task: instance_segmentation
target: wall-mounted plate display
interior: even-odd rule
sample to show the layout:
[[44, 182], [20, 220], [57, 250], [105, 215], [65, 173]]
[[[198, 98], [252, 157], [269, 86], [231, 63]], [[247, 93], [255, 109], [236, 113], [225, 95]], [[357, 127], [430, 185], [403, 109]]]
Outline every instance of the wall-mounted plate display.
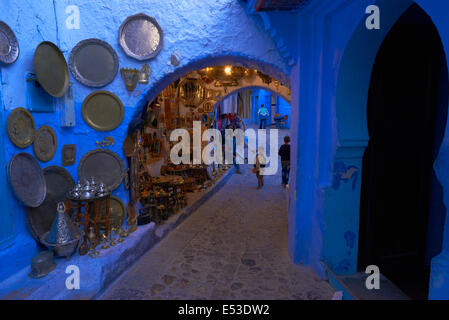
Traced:
[[118, 127], [122, 121], [124, 116], [124, 109], [122, 101], [114, 94], [108, 91], [100, 90], [92, 93], [86, 97], [82, 105], [82, 115], [86, 123], [92, 128], [101, 131], [109, 131]]
[[113, 81], [118, 71], [119, 66], [119, 62], [117, 54], [113, 48], [106, 42], [99, 39], [93, 39], [87, 39], [80, 42], [72, 49], [69, 62], [70, 69], [75, 78], [84, 85], [92, 87], [102, 87]]
[[20, 148], [25, 148], [32, 144], [34, 140], [35, 136], [35, 123], [31, 113], [22, 107], [18, 107], [13, 110], [10, 114], [8, 118], [7, 125], [8, 135], [13, 144]]
[[33, 61], [35, 73], [38, 81], [43, 88], [51, 95], [58, 98], [63, 97], [69, 86], [69, 72], [66, 60], [62, 52], [56, 45], [51, 42], [46, 41], [39, 44], [35, 51]]
[[31, 207], [38, 207], [44, 202], [46, 194], [46, 184], [42, 170], [37, 160], [30, 154], [22, 152], [13, 156], [10, 161], [7, 168], [8, 178], [15, 196], [25, 205]]
[[[117, 197], [112, 195], [110, 198], [110, 226], [117, 229], [121, 227], [126, 217], [126, 207], [124, 203], [121, 199]], [[100, 214], [100, 219], [104, 221], [104, 220], [106, 216], [106, 210], [104, 201], [102, 207], [101, 205]], [[105, 224], [101, 222], [100, 227], [104, 230], [105, 228]]]
[[72, 145], [64, 145], [62, 149], [62, 165], [65, 166], [69, 166], [75, 164], [76, 160], [76, 145], [74, 144], [70, 144]]
[[55, 132], [50, 126], [44, 125], [39, 128], [36, 133], [34, 141], [33, 148], [35, 155], [39, 160], [43, 162], [47, 162], [51, 160], [56, 152], [57, 146], [57, 137]]
[[7, 64], [11, 64], [15, 62], [18, 58], [20, 53], [19, 44], [15, 35], [11, 28], [4, 22], [0, 20], [0, 62]]
[[124, 21], [119, 30], [119, 41], [121, 46], [127, 55], [140, 61], [150, 59], [156, 56], [162, 48], [163, 40], [163, 31], [162, 29], [154, 18], [142, 13], [128, 17], [125, 21]]
[[97, 149], [86, 153], [80, 162], [78, 169], [78, 176], [81, 181], [85, 181], [94, 177], [98, 181], [102, 181], [110, 192], [119, 187], [124, 177], [125, 172], [123, 163], [117, 154], [109, 150], [101, 149]]
[[50, 231], [53, 222], [56, 214], [57, 203], [65, 200], [66, 194], [72, 189], [75, 184], [74, 180], [67, 170], [58, 166], [48, 166], [43, 171], [44, 177], [46, 184], [46, 197], [44, 202], [39, 206], [35, 208], [27, 208], [27, 221], [29, 229], [35, 240], [41, 243], [41, 238]]

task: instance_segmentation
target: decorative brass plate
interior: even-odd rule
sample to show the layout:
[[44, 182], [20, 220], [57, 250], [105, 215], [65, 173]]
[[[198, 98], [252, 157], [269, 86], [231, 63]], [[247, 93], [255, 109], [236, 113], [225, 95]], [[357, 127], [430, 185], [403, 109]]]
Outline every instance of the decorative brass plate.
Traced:
[[33, 148], [35, 155], [40, 161], [45, 162], [50, 161], [53, 157], [56, 151], [57, 147], [57, 137], [55, 132], [50, 126], [44, 125], [39, 128], [36, 133]]
[[57, 203], [65, 200], [65, 197], [69, 190], [72, 189], [75, 183], [70, 173], [64, 168], [57, 166], [48, 166], [43, 171], [44, 177], [46, 184], [46, 194], [45, 201], [39, 206], [35, 208], [27, 208], [27, 222], [30, 231], [35, 240], [43, 244], [41, 240], [44, 235], [49, 232], [56, 214]]
[[[117, 197], [112, 195], [110, 198], [110, 226], [113, 228], [120, 228], [122, 225], [126, 217], [126, 207], [124, 203], [121, 199]], [[102, 205], [100, 211], [100, 219], [103, 220], [105, 219], [106, 211], [104, 202], [102, 202]], [[100, 227], [105, 230], [105, 224], [101, 223]]]
[[102, 87], [113, 81], [118, 71], [119, 66], [119, 62], [117, 54], [113, 48], [106, 42], [99, 39], [87, 39], [80, 42], [72, 49], [69, 62], [70, 69], [75, 78], [84, 85], [92, 87]]
[[76, 145], [74, 144], [70, 144], [72, 145], [64, 145], [62, 149], [62, 165], [65, 166], [69, 166], [75, 164], [76, 160]]
[[51, 95], [58, 98], [63, 97], [68, 89], [69, 85], [69, 72], [67, 64], [63, 54], [57, 46], [51, 42], [45, 41], [38, 45], [34, 54], [34, 61], [33, 59], [35, 73], [38, 81], [43, 88]]
[[124, 177], [124, 167], [123, 163], [117, 154], [109, 150], [103, 149], [97, 149], [86, 153], [80, 162], [78, 169], [78, 176], [81, 181], [84, 181], [93, 177], [98, 181], [103, 182], [108, 189], [112, 191], [119, 187]]
[[118, 127], [124, 118], [124, 109], [123, 104], [119, 98], [114, 94], [108, 91], [103, 90], [99, 90], [88, 95], [85, 99], [82, 105], [82, 116], [86, 123], [92, 128], [101, 131], [110, 131]]
[[142, 13], [140, 13], [129, 17], [124, 21], [119, 30], [119, 41], [121, 46], [127, 55], [140, 61], [154, 58], [162, 48], [163, 40], [163, 33], [162, 29], [154, 18]]
[[19, 44], [15, 35], [11, 28], [4, 22], [0, 20], [0, 62], [7, 64], [11, 64], [15, 62], [18, 58], [20, 53]]
[[37, 160], [30, 154], [23, 152], [13, 156], [10, 161], [7, 168], [8, 179], [15, 195], [24, 205], [31, 207], [38, 207], [43, 203], [46, 195], [46, 184], [42, 170]]
[[20, 148], [25, 148], [32, 144], [34, 140], [35, 136], [35, 125], [34, 120], [30, 112], [23, 108], [19, 107], [14, 109], [10, 114], [8, 118], [7, 125], [8, 135], [13, 144]]

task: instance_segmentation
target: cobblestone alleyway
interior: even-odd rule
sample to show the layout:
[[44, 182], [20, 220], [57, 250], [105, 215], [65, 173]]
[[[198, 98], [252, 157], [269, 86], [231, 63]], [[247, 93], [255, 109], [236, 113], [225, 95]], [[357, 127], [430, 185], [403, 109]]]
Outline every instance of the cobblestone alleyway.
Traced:
[[[292, 264], [288, 256], [287, 219], [287, 194], [281, 184], [280, 167], [277, 175], [265, 177], [265, 186], [260, 190], [256, 190], [257, 182], [255, 175], [251, 173], [251, 165], [245, 165], [242, 170], [243, 174], [234, 174], [226, 185], [169, 235], [143, 257], [98, 298], [103, 299], [330, 299], [334, 292], [328, 283], [319, 279], [314, 273], [300, 266]], [[286, 133], [281, 133], [279, 137], [281, 140]]]

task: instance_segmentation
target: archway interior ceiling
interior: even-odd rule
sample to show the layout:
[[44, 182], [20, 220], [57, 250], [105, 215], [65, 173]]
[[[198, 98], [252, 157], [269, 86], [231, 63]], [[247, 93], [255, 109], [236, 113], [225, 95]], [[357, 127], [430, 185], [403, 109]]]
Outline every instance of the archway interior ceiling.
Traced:
[[[257, 88], [261, 88], [281, 97], [290, 104], [291, 98], [291, 92], [289, 87], [289, 83], [283, 83], [257, 70], [234, 65], [221, 65], [217, 66], [209, 66], [198, 70], [192, 71], [181, 77], [167, 86], [153, 99], [146, 101], [145, 106], [150, 104], [156, 100], [161, 103], [167, 99], [171, 100], [170, 107], [179, 115], [185, 115], [195, 110], [201, 113], [211, 113], [213, 108], [208, 111], [208, 105], [212, 106], [221, 101], [227, 96], [245, 89]], [[187, 87], [189, 79], [194, 87], [195, 92], [190, 99], [184, 96], [190, 94], [181, 89], [184, 83]], [[164, 108], [166, 114], [168, 110]]]

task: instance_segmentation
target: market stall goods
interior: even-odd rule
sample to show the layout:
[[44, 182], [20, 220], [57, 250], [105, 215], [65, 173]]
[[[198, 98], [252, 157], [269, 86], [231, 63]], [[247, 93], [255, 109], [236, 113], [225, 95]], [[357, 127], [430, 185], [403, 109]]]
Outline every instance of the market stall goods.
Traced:
[[43, 162], [47, 162], [51, 160], [56, 152], [57, 148], [57, 137], [55, 132], [50, 126], [44, 125], [39, 128], [36, 133], [33, 146], [34, 154], [39, 160]]
[[44, 202], [46, 194], [46, 184], [43, 172], [37, 160], [30, 154], [23, 152], [13, 156], [10, 161], [7, 168], [8, 179], [12, 188], [14, 194], [18, 200], [28, 207], [38, 207]]
[[22, 107], [18, 107], [13, 110], [10, 114], [8, 118], [7, 125], [8, 135], [12, 143], [16, 146], [20, 148], [25, 148], [29, 146], [34, 142], [35, 136], [35, 123], [33, 117], [29, 111]]
[[60, 49], [54, 44], [48, 41], [44, 41], [38, 45], [35, 51], [33, 61], [36, 77], [39, 83], [47, 93], [54, 97], [59, 98], [64, 96], [69, 87], [69, 72], [66, 60]]
[[70, 69], [75, 78], [84, 85], [91, 87], [102, 87], [113, 81], [118, 71], [119, 65], [119, 60], [116, 52], [108, 43], [99, 39], [92, 38], [81, 41], [72, 49], [69, 62]]
[[92, 128], [99, 131], [110, 131], [118, 127], [121, 123], [124, 117], [124, 107], [122, 102], [119, 97], [109, 91], [99, 90], [88, 95], [83, 102], [82, 107], [82, 116], [86, 123]]
[[0, 20], [0, 62], [7, 64], [12, 64], [18, 59], [20, 51], [18, 41], [14, 33], [10, 27], [4, 22]]

